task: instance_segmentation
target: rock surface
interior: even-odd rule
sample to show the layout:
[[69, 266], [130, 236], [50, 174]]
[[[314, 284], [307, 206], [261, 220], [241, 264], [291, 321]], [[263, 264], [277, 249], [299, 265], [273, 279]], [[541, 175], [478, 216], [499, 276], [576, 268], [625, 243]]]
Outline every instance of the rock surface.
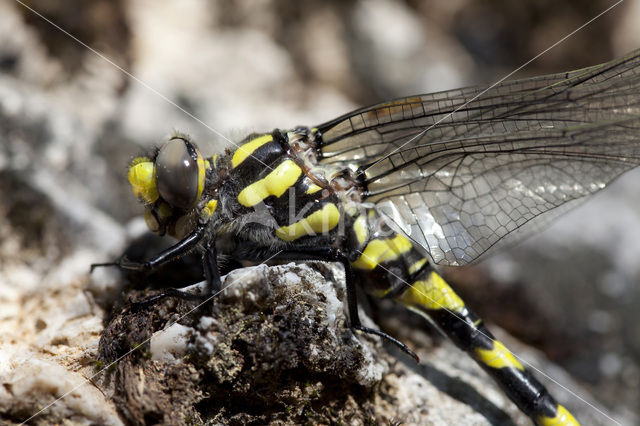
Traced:
[[[109, 321], [100, 340], [100, 356], [107, 363], [123, 357], [114, 368], [101, 379], [101, 383], [110, 383], [118, 410], [129, 423], [145, 423], [154, 417], [164, 423], [212, 422], [264, 424], [269, 422], [306, 423], [349, 422], [356, 419], [363, 423], [377, 417], [373, 402], [374, 389], [387, 369], [387, 363], [370, 342], [362, 342], [346, 327], [342, 302], [337, 296], [330, 266], [323, 265], [329, 280], [308, 266], [292, 264], [272, 267], [260, 266], [237, 270], [227, 276], [224, 285], [226, 289], [199, 308], [194, 307], [199, 303], [170, 300], [132, 312], [127, 308]], [[129, 353], [139, 344], [140, 350]]]
[[[4, 348], [8, 368], [1, 377], [4, 392], [0, 394], [0, 415], [7, 421], [23, 421], [56, 398], [63, 397], [33, 420], [44, 425], [66, 419], [79, 423], [130, 424], [264, 424], [337, 423], [360, 424], [385, 424], [399, 422], [406, 424], [529, 424], [524, 417], [470, 359], [446, 342], [435, 343], [412, 322], [395, 324], [397, 333], [424, 358], [419, 366], [403, 354], [389, 355], [377, 338], [352, 332], [345, 324], [343, 271], [337, 265], [321, 263], [268, 266], [263, 265], [236, 270], [225, 277], [223, 291], [206, 304], [169, 298], [147, 306], [124, 304], [114, 309], [103, 330], [86, 299], [79, 296], [74, 309], [68, 306], [66, 320], [55, 328], [57, 336], [46, 347], [58, 348], [58, 355], [35, 351], [17, 356], [15, 344]], [[134, 290], [124, 293], [123, 298], [140, 301], [158, 291]], [[546, 363], [541, 368], [567, 383], [570, 379]], [[188, 291], [199, 293], [201, 284], [188, 287]], [[363, 314], [365, 325], [376, 326]], [[528, 351], [518, 348], [520, 356]], [[94, 312], [103, 312], [94, 304]], [[587, 410], [581, 417], [590, 418]]]

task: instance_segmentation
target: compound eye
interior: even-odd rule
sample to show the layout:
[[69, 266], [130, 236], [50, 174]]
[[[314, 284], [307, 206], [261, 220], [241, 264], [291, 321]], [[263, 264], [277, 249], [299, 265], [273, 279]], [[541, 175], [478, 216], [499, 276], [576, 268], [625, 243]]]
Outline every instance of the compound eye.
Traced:
[[174, 138], [167, 142], [160, 150], [156, 158], [156, 174], [157, 188], [160, 195], [167, 203], [176, 208], [187, 209], [193, 206], [197, 200], [200, 194], [199, 187], [199, 178], [198, 155], [197, 151], [192, 144], [180, 138]]

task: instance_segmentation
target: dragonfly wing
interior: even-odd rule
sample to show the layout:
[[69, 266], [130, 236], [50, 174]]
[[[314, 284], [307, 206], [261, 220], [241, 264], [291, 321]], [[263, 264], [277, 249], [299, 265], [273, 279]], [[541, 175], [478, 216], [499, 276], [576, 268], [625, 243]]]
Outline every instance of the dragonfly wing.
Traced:
[[367, 201], [374, 202], [404, 230], [409, 237], [428, 251], [437, 264], [460, 265], [473, 261], [507, 236], [527, 225], [538, 223], [547, 212], [598, 191], [622, 173], [640, 164], [640, 50], [618, 60], [581, 70], [530, 79], [505, 82], [490, 88], [471, 88], [405, 98], [359, 110], [317, 127], [322, 137], [320, 144], [322, 162], [347, 167], [354, 163], [361, 164], [367, 191]]

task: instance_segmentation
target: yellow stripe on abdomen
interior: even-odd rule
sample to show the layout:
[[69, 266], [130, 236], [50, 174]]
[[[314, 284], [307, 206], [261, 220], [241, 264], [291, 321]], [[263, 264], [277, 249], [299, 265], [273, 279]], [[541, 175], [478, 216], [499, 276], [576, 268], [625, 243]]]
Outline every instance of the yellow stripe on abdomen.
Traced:
[[264, 178], [258, 181], [253, 183], [242, 190], [238, 196], [239, 203], [246, 207], [250, 207], [254, 206], [270, 196], [280, 197], [289, 188], [295, 184], [302, 172], [301, 168], [291, 160], [285, 160], [275, 169]]
[[478, 361], [481, 362], [489, 367], [497, 369], [512, 367], [524, 372], [524, 368], [522, 365], [504, 345], [499, 340], [493, 340], [493, 349], [486, 349], [479, 347], [474, 349], [475, 354]]
[[411, 241], [399, 234], [396, 237], [388, 239], [374, 239], [368, 243], [361, 255], [356, 261], [351, 263], [354, 268], [365, 270], [372, 270], [382, 262], [388, 260], [394, 260], [400, 257], [401, 255], [410, 251], [412, 247]]
[[399, 296], [397, 300], [404, 305], [421, 310], [433, 310], [446, 309], [453, 312], [461, 312], [465, 308], [465, 304], [461, 299], [438, 273], [432, 271], [426, 280], [419, 280], [412, 284], [404, 293]]
[[552, 417], [548, 417], [541, 415], [537, 416], [536, 420], [538, 425], [543, 426], [579, 426], [579, 423], [564, 406], [558, 404], [556, 416]]
[[276, 235], [281, 239], [285, 241], [292, 241], [305, 236], [320, 233], [326, 233], [333, 229], [339, 223], [340, 217], [340, 212], [334, 203], [327, 203], [322, 209], [315, 212], [297, 222], [288, 226], [284, 226], [276, 229]]

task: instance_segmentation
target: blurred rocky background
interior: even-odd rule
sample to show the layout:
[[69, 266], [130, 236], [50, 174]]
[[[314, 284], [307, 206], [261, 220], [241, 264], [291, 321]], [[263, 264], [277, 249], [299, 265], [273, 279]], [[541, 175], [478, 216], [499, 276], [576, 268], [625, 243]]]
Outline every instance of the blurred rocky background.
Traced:
[[[119, 256], [129, 240], [142, 234], [141, 210], [127, 188], [126, 167], [130, 159], [178, 129], [193, 136], [206, 154], [223, 149], [249, 132], [316, 124], [358, 107], [394, 97], [495, 82], [610, 6], [614, 1], [489, 0], [403, 1], [178, 1], [122, 0], [24, 1], [0, 1], [0, 354], [0, 380], [30, 363], [45, 372], [61, 369], [86, 376], [102, 332], [105, 302], [117, 289], [117, 277], [104, 272], [88, 277], [88, 264]], [[640, 301], [640, 173], [634, 170], [533, 238], [476, 266], [452, 272], [450, 281], [480, 314], [564, 368], [588, 391], [585, 398], [624, 423], [635, 423], [640, 402], [640, 333], [638, 309]], [[516, 74], [514, 78], [570, 70], [610, 60], [640, 46], [640, 1], [626, 0]], [[397, 334], [414, 321], [393, 310], [393, 315], [380, 315], [382, 327]], [[0, 386], [0, 409], [17, 391], [6, 386]], [[40, 383], [56, 395], [63, 389], [54, 379]], [[591, 409], [576, 399], [567, 406]], [[409, 343], [419, 344], [422, 338], [408, 335]], [[609, 420], [595, 413], [593, 423]]]

